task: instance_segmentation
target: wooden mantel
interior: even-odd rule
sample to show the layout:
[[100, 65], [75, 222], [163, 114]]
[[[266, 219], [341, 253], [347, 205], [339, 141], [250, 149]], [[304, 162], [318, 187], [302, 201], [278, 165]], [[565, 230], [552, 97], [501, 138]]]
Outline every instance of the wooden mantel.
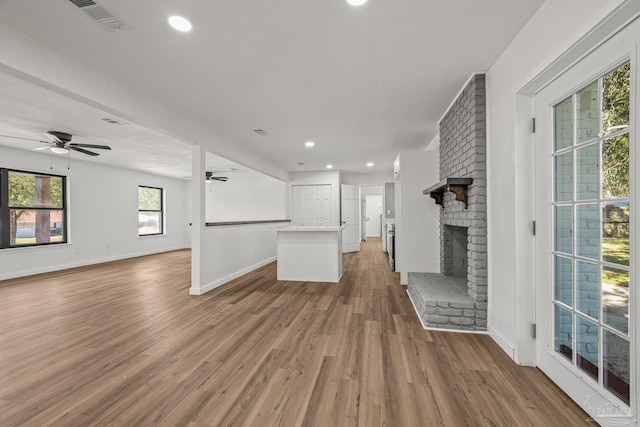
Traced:
[[466, 210], [468, 208], [467, 191], [467, 187], [473, 182], [473, 178], [448, 178], [424, 190], [423, 194], [429, 194], [431, 198], [435, 199], [436, 204], [439, 204], [444, 210], [444, 204], [443, 200], [445, 191], [450, 191], [454, 193], [457, 201], [463, 201]]

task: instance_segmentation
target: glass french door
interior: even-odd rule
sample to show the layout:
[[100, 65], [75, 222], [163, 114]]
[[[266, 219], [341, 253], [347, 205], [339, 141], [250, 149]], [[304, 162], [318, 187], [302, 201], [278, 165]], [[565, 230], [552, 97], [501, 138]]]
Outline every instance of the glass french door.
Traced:
[[637, 209], [635, 127], [637, 110], [635, 100], [637, 77], [634, 40], [640, 41], [637, 23], [595, 51], [536, 95], [536, 114], [539, 124], [536, 136], [536, 217], [540, 232], [536, 239], [536, 320], [540, 332], [536, 344], [536, 363], [597, 421], [603, 423], [632, 421], [637, 410], [636, 283], [637, 254], [634, 247], [638, 216]]

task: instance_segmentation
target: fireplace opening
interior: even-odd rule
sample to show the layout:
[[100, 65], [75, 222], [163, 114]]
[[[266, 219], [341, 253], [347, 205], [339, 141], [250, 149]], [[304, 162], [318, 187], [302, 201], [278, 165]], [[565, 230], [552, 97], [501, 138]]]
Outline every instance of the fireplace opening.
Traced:
[[452, 240], [453, 247], [452, 250], [452, 275], [456, 277], [467, 277], [467, 228], [459, 227], [452, 227], [453, 242]]
[[442, 256], [443, 265], [442, 271], [444, 275], [449, 276], [467, 278], [468, 254], [467, 244], [468, 242], [468, 228], [464, 227], [452, 226], [444, 225]]

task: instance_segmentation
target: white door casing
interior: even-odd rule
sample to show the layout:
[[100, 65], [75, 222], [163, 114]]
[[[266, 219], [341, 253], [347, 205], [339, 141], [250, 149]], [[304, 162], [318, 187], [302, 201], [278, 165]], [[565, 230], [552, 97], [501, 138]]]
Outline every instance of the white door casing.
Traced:
[[342, 249], [343, 253], [360, 251], [359, 216], [359, 190], [358, 186], [348, 185], [343, 184], [341, 187], [341, 224], [344, 228], [342, 232]]
[[[603, 425], [635, 422], [638, 418], [638, 348], [637, 338], [638, 324], [637, 269], [639, 258], [635, 249], [638, 238], [637, 178], [634, 165], [638, 165], [637, 134], [636, 129], [639, 118], [637, 82], [638, 78], [636, 49], [640, 39], [640, 24], [636, 21], [537, 93], [535, 97], [535, 113], [536, 121], [535, 148], [536, 288], [536, 365], [542, 370], [597, 421]], [[610, 199], [604, 195], [601, 172], [609, 158], [604, 160], [603, 149], [618, 134], [627, 132], [624, 127], [611, 126], [605, 131], [601, 124], [602, 78], [627, 63], [631, 66], [630, 125], [628, 129], [630, 152], [629, 196]], [[607, 206], [628, 206], [630, 229], [630, 255], [627, 267], [620, 267], [604, 254], [604, 219]], [[628, 339], [607, 320], [605, 272], [615, 271], [624, 273], [628, 268]], [[629, 397], [624, 398], [613, 382], [626, 375], [630, 384]], [[627, 364], [626, 374], [613, 372]], [[596, 109], [588, 110], [585, 103], [597, 103]], [[563, 138], [569, 138], [569, 143], [557, 145]], [[595, 304], [595, 308], [586, 307], [589, 299]], [[589, 134], [589, 126], [594, 126], [596, 132]], [[629, 361], [616, 360], [617, 354]], [[562, 120], [570, 122], [572, 126], [564, 125]]]

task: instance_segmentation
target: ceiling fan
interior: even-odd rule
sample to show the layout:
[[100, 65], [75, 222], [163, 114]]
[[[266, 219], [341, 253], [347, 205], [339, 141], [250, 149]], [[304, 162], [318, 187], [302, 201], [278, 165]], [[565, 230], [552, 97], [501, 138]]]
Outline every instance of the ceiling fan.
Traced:
[[210, 183], [214, 180], [222, 182], [224, 182], [228, 181], [229, 178], [225, 176], [213, 176], [214, 172], [206, 172], [205, 177], [205, 181], [206, 183]]
[[111, 150], [110, 146], [104, 145], [87, 144], [77, 143], [71, 143], [73, 135], [64, 132], [54, 131], [42, 132], [42, 134], [50, 140], [48, 141], [39, 140], [37, 139], [1, 135], [10, 138], [29, 140], [41, 142], [47, 144], [47, 146], [35, 148], [34, 150], [39, 150], [50, 149], [50, 151], [56, 154], [67, 154], [71, 150], [92, 156], [98, 156], [98, 153], [85, 149], [87, 148], [96, 149]]

